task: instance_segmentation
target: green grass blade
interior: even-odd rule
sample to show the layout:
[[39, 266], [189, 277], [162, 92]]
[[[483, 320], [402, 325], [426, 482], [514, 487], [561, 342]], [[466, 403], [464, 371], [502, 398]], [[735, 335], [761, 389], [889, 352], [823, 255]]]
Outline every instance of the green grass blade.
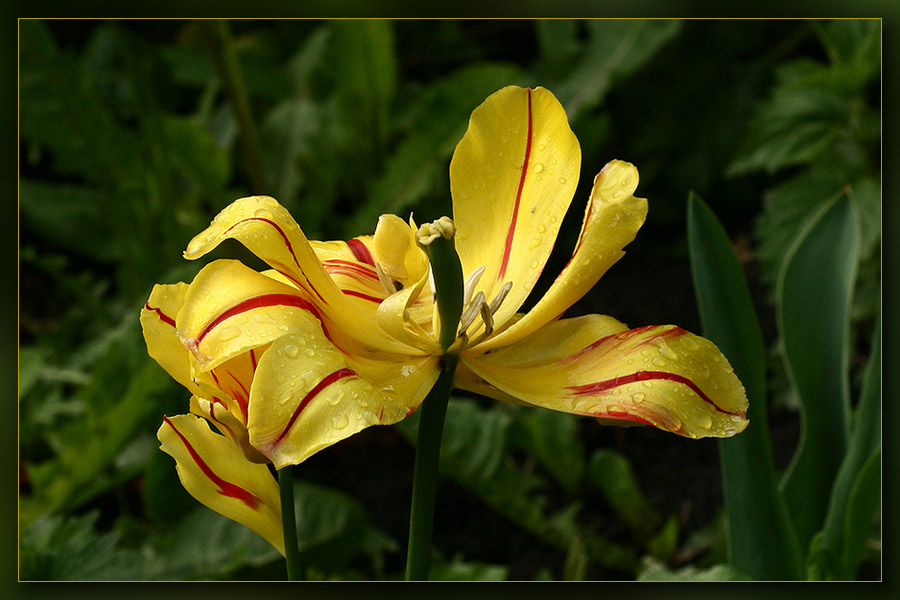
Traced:
[[751, 423], [746, 430], [733, 438], [720, 441], [720, 453], [727, 521], [729, 559], [733, 566], [757, 579], [795, 579], [801, 576], [799, 548], [777, 485], [768, 433], [765, 370], [765, 349], [759, 325], [743, 274], [726, 232], [708, 206], [692, 193], [688, 202], [688, 236], [693, 279], [704, 335], [716, 343], [729, 360], [746, 388], [750, 404], [748, 415]]
[[850, 196], [842, 194], [821, 212], [791, 251], [781, 275], [776, 296], [776, 304], [787, 372], [801, 402], [801, 438], [792, 462], [781, 483], [802, 549], [807, 548], [813, 536], [823, 525], [835, 477], [847, 451], [849, 412], [848, 356], [850, 310], [859, 242], [859, 230], [857, 212]]

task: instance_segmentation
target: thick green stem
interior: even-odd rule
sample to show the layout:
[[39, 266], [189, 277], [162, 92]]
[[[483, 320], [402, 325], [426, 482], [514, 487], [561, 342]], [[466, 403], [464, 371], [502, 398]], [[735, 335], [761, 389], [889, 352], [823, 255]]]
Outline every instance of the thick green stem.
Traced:
[[440, 450], [443, 426], [457, 360], [456, 355], [445, 355], [442, 360], [442, 371], [436, 383], [424, 401], [420, 409], [421, 414], [419, 424], [410, 519], [410, 528], [406, 574], [406, 580], [427, 580], [431, 553], [434, 510]]
[[297, 537], [296, 521], [294, 503], [293, 466], [287, 466], [278, 471], [284, 539], [285, 553], [287, 568], [288, 580], [293, 581], [303, 580], [300, 562], [300, 556]]

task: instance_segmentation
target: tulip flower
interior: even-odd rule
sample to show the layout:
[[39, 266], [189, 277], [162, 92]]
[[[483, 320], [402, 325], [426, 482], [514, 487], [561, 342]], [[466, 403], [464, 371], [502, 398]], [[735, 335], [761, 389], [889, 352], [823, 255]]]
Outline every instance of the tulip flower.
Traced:
[[233, 260], [216, 260], [203, 268], [190, 285], [156, 286], [141, 317], [150, 354], [194, 395], [190, 416], [166, 418], [158, 434], [164, 449], [175, 457], [184, 486], [201, 502], [251, 527], [278, 547], [279, 514], [275, 480], [263, 463], [270, 462], [279, 470], [302, 462], [314, 453], [369, 426], [394, 423], [412, 414], [435, 389], [445, 396], [453, 386], [507, 402], [594, 417], [604, 424], [649, 425], [691, 438], [731, 436], [747, 426], [745, 391], [724, 356], [711, 342], [672, 325], [631, 328], [609, 316], [561, 317], [622, 255], [647, 216], [647, 200], [634, 196], [639, 177], [634, 165], [618, 160], [608, 163], [594, 179], [578, 240], [566, 266], [528, 313], [519, 312], [545, 266], [578, 183], [581, 157], [579, 144], [557, 99], [548, 90], [507, 87], [492, 95], [476, 109], [449, 166], [454, 215], [420, 227], [389, 214], [379, 218], [374, 234], [345, 241], [309, 241], [287, 211], [271, 197], [255, 196], [235, 201], [189, 244], [184, 257], [197, 260], [229, 237], [241, 243], [271, 267], [261, 273]]

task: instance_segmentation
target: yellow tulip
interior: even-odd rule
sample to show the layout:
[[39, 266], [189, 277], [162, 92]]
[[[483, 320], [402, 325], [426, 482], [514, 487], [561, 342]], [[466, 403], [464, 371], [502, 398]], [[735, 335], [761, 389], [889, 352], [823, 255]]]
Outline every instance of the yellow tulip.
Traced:
[[[167, 419], [159, 431], [164, 450], [175, 455], [184, 484], [200, 501], [275, 540], [280, 524], [275, 480], [268, 472], [253, 481], [236, 471], [298, 464], [318, 451], [369, 426], [395, 423], [414, 412], [437, 380], [445, 351], [458, 357], [454, 386], [504, 401], [590, 416], [609, 424], [647, 424], [692, 438], [733, 435], [747, 426], [745, 391], [724, 356], [711, 342], [672, 325], [630, 328], [609, 316], [561, 317], [622, 255], [647, 216], [647, 201], [634, 196], [639, 173], [629, 162], [611, 161], [595, 177], [577, 244], [565, 268], [527, 314], [518, 313], [545, 266], [578, 183], [581, 151], [561, 105], [548, 90], [507, 87], [492, 95], [476, 109], [449, 166], [454, 218], [435, 223], [433, 236], [455, 228], [455, 244], [466, 282], [460, 323], [439, 323], [428, 258], [415, 224], [391, 215], [381, 216], [373, 235], [332, 242], [309, 241], [288, 212], [271, 197], [245, 197], [228, 206], [189, 244], [184, 257], [198, 259], [229, 237], [238, 240], [272, 268], [260, 273], [236, 261], [216, 260], [203, 268], [190, 285], [156, 286], [143, 312], [142, 321], [150, 354], [194, 395], [191, 411], [211, 422], [234, 443], [218, 464], [237, 461], [231, 483], [261, 499], [248, 516], [248, 499], [219, 481], [228, 479], [205, 453], [228, 440], [194, 421]], [[456, 339], [446, 350], [436, 341], [443, 326], [455, 328]], [[198, 442], [185, 451], [188, 425]], [[242, 511], [221, 509], [226, 500]]]

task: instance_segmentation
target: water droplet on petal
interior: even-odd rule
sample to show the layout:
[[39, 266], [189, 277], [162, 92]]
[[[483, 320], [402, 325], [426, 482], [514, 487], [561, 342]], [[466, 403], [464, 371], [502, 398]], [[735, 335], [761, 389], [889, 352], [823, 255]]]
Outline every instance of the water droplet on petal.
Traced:
[[291, 390], [287, 390], [278, 398], [278, 402], [280, 405], [284, 405], [291, 401], [293, 394]]
[[299, 349], [296, 345], [292, 344], [287, 344], [284, 348], [284, 354], [290, 358], [296, 358], [299, 353]]
[[559, 178], [559, 180], [558, 180], [560, 184], [564, 184], [568, 181], [567, 180], [566, 178]]
[[637, 392], [632, 395], [632, 401], [637, 404], [637, 403], [641, 403], [645, 398], [645, 394], [642, 392]]
[[642, 382], [642, 385], [646, 388], [652, 388], [653, 386], [653, 382], [648, 380], [646, 380]]
[[[530, 264], [531, 269], [537, 269], [539, 265], [539, 261], [535, 259], [536, 260], [532, 260]], [[538, 242], [539, 244], [539, 239]]]
[[306, 348], [303, 353], [310, 357], [312, 357], [316, 354], [314, 349], [312, 348]]
[[239, 329], [235, 327], [226, 327], [219, 332], [218, 338], [222, 341], [226, 341], [234, 339], [238, 337], [241, 333]]
[[652, 361], [651, 360], [652, 364], [658, 367], [662, 367], [666, 366], [666, 362], [660, 357], [655, 357]]
[[[537, 247], [541, 244], [542, 240], [539, 238], [532, 238], [530, 242], [529, 241], [528, 249], [532, 249]], [[536, 267], [531, 267], [534, 268]]]
[[540, 224], [537, 229], [539, 233], [544, 233], [546, 230], [546, 226], [542, 224]]
[[345, 429], [349, 423], [348, 417], [343, 413], [341, 413], [332, 417], [332, 427], [337, 430]]
[[544, 167], [543, 163], [539, 162], [535, 163], [533, 169], [535, 173], [540, 173], [543, 171]]

